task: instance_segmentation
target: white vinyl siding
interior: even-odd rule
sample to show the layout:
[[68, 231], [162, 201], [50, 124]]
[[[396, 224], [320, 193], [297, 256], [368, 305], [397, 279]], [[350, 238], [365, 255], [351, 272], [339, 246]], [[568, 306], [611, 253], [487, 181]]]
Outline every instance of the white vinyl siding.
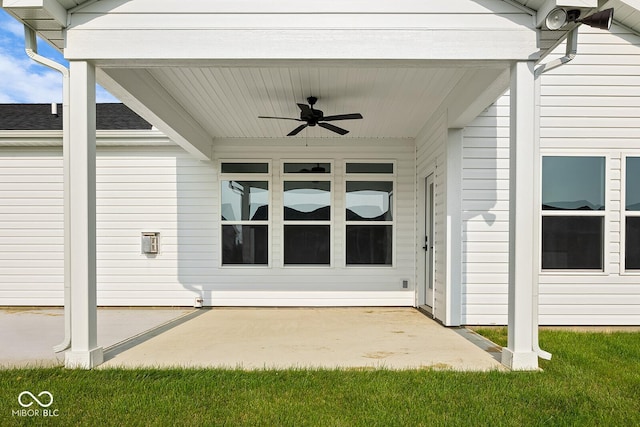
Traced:
[[462, 296], [462, 324], [507, 324], [507, 309], [509, 245], [509, 94], [502, 97], [478, 117], [472, 124], [465, 128], [463, 146], [462, 218], [463, 224], [462, 275], [463, 279]]
[[62, 301], [64, 261], [63, 256], [64, 237], [63, 232], [63, 189], [61, 148], [13, 148], [1, 147], [0, 152], [0, 305], [61, 305]]
[[[195, 298], [210, 281], [219, 262], [216, 242], [218, 241], [218, 213], [216, 176], [210, 165], [197, 160], [179, 148], [146, 149], [126, 148], [105, 148], [98, 150], [97, 169], [97, 250], [98, 304], [112, 306], [172, 305], [177, 306], [192, 305]], [[148, 257], [140, 252], [140, 235], [141, 231], [160, 232], [158, 256]]]

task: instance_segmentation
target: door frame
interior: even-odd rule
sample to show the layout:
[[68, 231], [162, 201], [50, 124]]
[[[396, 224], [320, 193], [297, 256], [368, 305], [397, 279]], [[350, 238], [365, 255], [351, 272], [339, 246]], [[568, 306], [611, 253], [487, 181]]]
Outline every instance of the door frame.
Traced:
[[[434, 248], [434, 230], [435, 226], [434, 215], [434, 206], [433, 199], [435, 196], [435, 172], [429, 172], [419, 180], [419, 195], [418, 199], [419, 213], [419, 219], [416, 250], [417, 254], [418, 275], [416, 284], [416, 306], [428, 314], [433, 317], [434, 313], [435, 295], [435, 279], [434, 275], [435, 271], [434, 267], [435, 263]], [[431, 235], [429, 235], [428, 250], [424, 250], [425, 242], [425, 236], [427, 236], [429, 231], [427, 225], [429, 219], [431, 223]], [[431, 282], [431, 289], [428, 293], [428, 283]], [[433, 191], [430, 193], [430, 185]]]

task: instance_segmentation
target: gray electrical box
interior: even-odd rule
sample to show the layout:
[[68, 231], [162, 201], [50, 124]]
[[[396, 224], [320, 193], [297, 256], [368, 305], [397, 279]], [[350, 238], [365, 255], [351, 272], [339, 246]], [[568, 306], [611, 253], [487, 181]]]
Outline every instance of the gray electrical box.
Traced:
[[159, 232], [142, 232], [141, 241], [141, 249], [142, 253], [147, 254], [158, 254], [159, 246]]

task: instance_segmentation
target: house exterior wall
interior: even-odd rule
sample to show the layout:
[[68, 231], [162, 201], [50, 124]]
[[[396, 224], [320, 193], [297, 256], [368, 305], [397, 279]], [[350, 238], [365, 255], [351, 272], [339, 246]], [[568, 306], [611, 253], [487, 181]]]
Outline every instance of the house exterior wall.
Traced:
[[[197, 296], [203, 296], [205, 305], [259, 306], [358, 305], [413, 306], [414, 302], [415, 241], [414, 237], [415, 153], [413, 140], [356, 141], [327, 139], [321, 142], [313, 141], [307, 145], [301, 140], [271, 141], [266, 149], [264, 141], [217, 141], [215, 162], [201, 162], [177, 147], [100, 147], [97, 156], [97, 262], [98, 304], [110, 306], [190, 306]], [[0, 291], [0, 305], [61, 305], [63, 286], [62, 158], [60, 149], [53, 147], [0, 148], [0, 187], [4, 206], [0, 213], [0, 264], [3, 268]], [[219, 160], [269, 161], [271, 167], [270, 266], [220, 266]], [[286, 161], [314, 161], [318, 159], [332, 162], [332, 265], [319, 267], [282, 266], [282, 163]], [[345, 161], [392, 161], [394, 165], [394, 266], [344, 266], [345, 224], [344, 217]], [[160, 250], [157, 256], [141, 254], [141, 232], [160, 232]], [[403, 280], [408, 281], [408, 288], [403, 288]]]
[[[640, 274], [624, 271], [624, 210], [623, 199], [625, 180], [624, 170], [625, 156], [638, 156], [640, 84], [636, 77], [640, 74], [640, 36], [614, 25], [610, 33], [581, 26], [580, 30], [578, 54], [572, 62], [541, 76], [541, 121], [540, 140], [542, 156], [597, 156], [606, 158], [606, 183], [604, 231], [604, 271], [540, 271], [539, 318], [541, 324], [590, 325], [594, 324], [611, 325], [640, 324]], [[507, 301], [508, 241], [508, 96], [507, 93], [465, 129], [464, 149], [463, 222], [465, 233], [463, 304], [463, 324], [506, 324]], [[564, 55], [564, 47], [560, 46], [549, 58]]]

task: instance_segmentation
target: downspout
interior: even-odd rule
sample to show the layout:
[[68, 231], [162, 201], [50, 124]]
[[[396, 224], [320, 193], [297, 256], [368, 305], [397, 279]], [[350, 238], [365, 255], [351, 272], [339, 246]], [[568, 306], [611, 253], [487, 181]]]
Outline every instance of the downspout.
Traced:
[[54, 352], [60, 352], [69, 348], [71, 344], [71, 327], [70, 270], [70, 259], [69, 255], [70, 241], [70, 236], [69, 229], [70, 225], [69, 214], [69, 160], [68, 156], [70, 139], [69, 136], [70, 124], [69, 109], [69, 99], [70, 95], [69, 86], [69, 70], [64, 66], [54, 61], [39, 55], [37, 49], [36, 35], [34, 30], [25, 25], [24, 27], [25, 35], [25, 50], [27, 55], [35, 62], [61, 73], [63, 77], [63, 110], [62, 114], [63, 120], [63, 184], [64, 234], [64, 340], [59, 344], [53, 347]]
[[[576, 27], [569, 32], [567, 39], [566, 50], [565, 56], [562, 57], [538, 67], [534, 72], [535, 82], [535, 93], [536, 111], [535, 120], [536, 138], [539, 142], [540, 136], [540, 110], [541, 82], [540, 78], [542, 74], [565, 64], [574, 59], [577, 53], [577, 49], [578, 27]], [[539, 326], [539, 279], [537, 271], [534, 278], [533, 305], [532, 315], [535, 320], [532, 333], [533, 351], [537, 353], [540, 358], [547, 360], [552, 359], [552, 354], [540, 348], [539, 343], [539, 334], [538, 330]], [[535, 155], [536, 168], [535, 166], [536, 176], [536, 182], [540, 183], [540, 152]], [[539, 190], [535, 196], [539, 199]], [[538, 247], [536, 252], [540, 254], [540, 248]], [[540, 206], [540, 200], [538, 200], [538, 206]]]
[[574, 27], [569, 33], [567, 38], [566, 51], [565, 56], [562, 57], [545, 64], [539, 67], [534, 71], [534, 75], [537, 80], [543, 73], [551, 70], [563, 65], [569, 62], [574, 59], [577, 53], [578, 35], [578, 27]]

